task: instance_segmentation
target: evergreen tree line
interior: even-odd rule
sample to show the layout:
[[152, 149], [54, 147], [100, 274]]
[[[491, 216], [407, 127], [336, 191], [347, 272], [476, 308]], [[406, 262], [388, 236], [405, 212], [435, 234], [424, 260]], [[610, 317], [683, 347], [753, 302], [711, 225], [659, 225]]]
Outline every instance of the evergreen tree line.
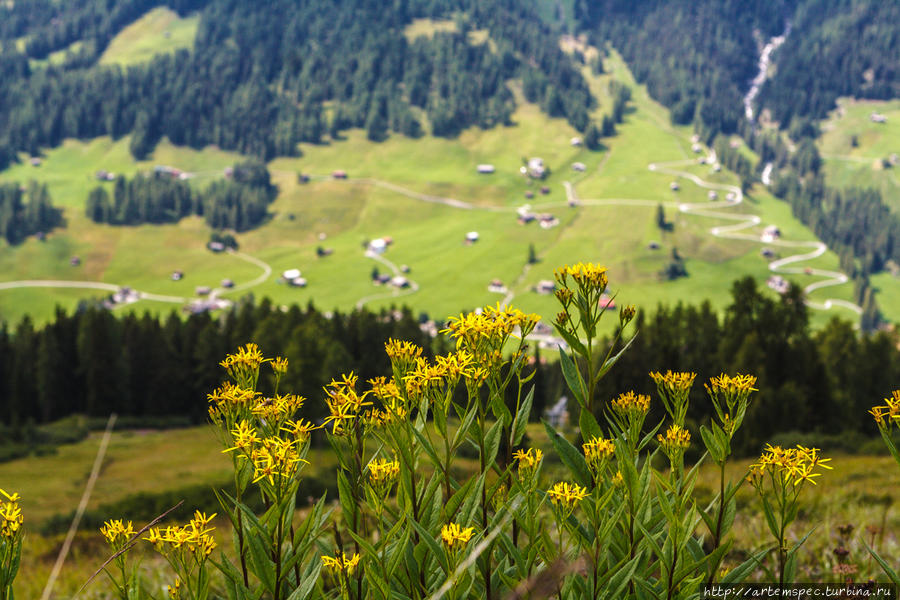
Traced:
[[[183, 319], [174, 313], [165, 318], [131, 315], [117, 317], [103, 309], [86, 307], [70, 315], [60, 310], [44, 328], [36, 328], [27, 317], [14, 326], [0, 328], [0, 394], [3, 420], [13, 441], [30, 427], [77, 413], [101, 417], [113, 412], [154, 422], [167, 415], [185, 416], [197, 423], [206, 419], [206, 396], [224, 377], [218, 363], [226, 353], [249, 341], [256, 341], [267, 354], [287, 356], [291, 366], [282, 386], [308, 398], [303, 415], [316, 420], [325, 414], [322, 387], [342, 373], [354, 372], [362, 381], [391, 372], [382, 344], [389, 338], [408, 339], [424, 347], [426, 356], [450, 351], [452, 346], [444, 336], [433, 339], [423, 333], [410, 311], [373, 313], [366, 310], [325, 315], [311, 306], [282, 311], [267, 301], [245, 304], [216, 317], [204, 313]], [[649, 371], [671, 369], [697, 372], [690, 418], [696, 423], [708, 418], [711, 409], [701, 383], [722, 372], [758, 375], [758, 391], [738, 445], [751, 452], [778, 432], [793, 431], [833, 435], [841, 432], [876, 433], [865, 411], [900, 382], [900, 353], [894, 333], [858, 334], [849, 322], [834, 318], [822, 331], [810, 331], [807, 308], [797, 287], [778, 300], [761, 291], [751, 277], [734, 284], [732, 303], [721, 317], [709, 305], [660, 307], [652, 314], [639, 312], [636, 339], [599, 386], [599, 398], [610, 399], [627, 390], [652, 393]], [[546, 408], [556, 403], [566, 389], [554, 354], [537, 351], [533, 418], [539, 418]], [[655, 415], [663, 416], [655, 402]]]
[[0, 234], [10, 245], [18, 244], [31, 235], [41, 232], [45, 233], [62, 224], [62, 212], [53, 206], [46, 185], [32, 181], [27, 188], [21, 186], [17, 183], [0, 183]]
[[822, 119], [835, 107], [835, 101], [842, 96], [873, 99], [891, 99], [900, 95], [900, 3], [877, 0], [834, 0], [824, 3], [819, 0], [804, 0], [793, 15], [793, 30], [775, 56], [777, 69], [773, 77], [766, 82], [761, 94], [763, 105], [772, 110], [773, 117], [785, 128], [798, 119]]
[[738, 132], [744, 120], [742, 98], [757, 70], [758, 48], [755, 31], [766, 38], [782, 33], [786, 20], [793, 12], [798, 0], [699, 0], [692, 2], [603, 0], [575, 2], [575, 13], [581, 27], [588, 31], [591, 44], [603, 48], [608, 41], [622, 54], [638, 81], [647, 85], [650, 95], [670, 109], [673, 122], [680, 124], [692, 123], [708, 144], [718, 135]]
[[817, 236], [839, 253], [845, 250], [861, 261], [862, 272], [869, 274], [883, 270], [888, 260], [900, 261], [900, 221], [885, 204], [878, 189], [849, 188], [841, 190], [826, 186], [823, 175], [817, 174], [802, 178], [790, 171], [775, 179], [772, 190], [775, 195], [789, 203], [795, 216], [810, 227]]
[[[182, 0], [173, 6], [183, 12], [203, 7], [194, 47], [125, 69], [96, 65], [105, 42], [128, 22], [125, 17], [159, 4], [158, 0], [78, 0], [71, 3], [34, 4], [21, 2], [1, 10], [16, 16], [18, 24], [8, 30], [39, 28], [42, 47], [19, 52], [9, 37], [0, 56], [0, 79], [5, 87], [0, 102], [0, 167], [15, 157], [14, 150], [37, 154], [41, 147], [56, 146], [66, 137], [132, 136], [131, 151], [136, 158], [145, 158], [164, 135], [176, 144], [200, 147], [210, 144], [264, 158], [295, 154], [298, 141], [319, 143], [327, 133], [336, 138], [344, 128], [365, 127], [371, 139], [382, 140], [391, 130], [415, 137], [425, 132], [426, 118], [434, 135], [450, 136], [469, 126], [491, 127], [510, 123], [514, 102], [506, 81], [525, 76], [538, 82], [533, 87], [546, 110], [566, 118], [582, 132], [589, 124], [588, 112], [594, 102], [576, 64], [559, 48], [555, 35], [535, 15], [533, 7], [511, 0], [475, 1], [399, 0], [388, 8], [379, 0], [304, 2], [277, 0], [262, 5], [230, 0]], [[406, 40], [403, 29], [416, 18], [454, 18], [457, 30]], [[97, 41], [84, 44], [61, 65], [31, 67], [27, 60], [67, 46], [78, 33]], [[30, 12], [52, 17], [39, 26]]]
[[138, 175], [129, 180], [122, 175], [115, 179], [112, 198], [103, 185], [97, 186], [89, 193], [86, 203], [86, 215], [95, 222], [117, 225], [127, 225], [173, 223], [188, 215], [202, 215], [209, 226], [215, 229], [249, 230], [261, 224], [268, 216], [267, 208], [277, 194], [277, 188], [271, 184], [268, 171], [263, 164], [251, 161], [234, 166], [231, 180], [217, 180], [201, 191], [193, 189], [187, 181], [175, 178], [168, 172], [158, 170], [148, 175]]

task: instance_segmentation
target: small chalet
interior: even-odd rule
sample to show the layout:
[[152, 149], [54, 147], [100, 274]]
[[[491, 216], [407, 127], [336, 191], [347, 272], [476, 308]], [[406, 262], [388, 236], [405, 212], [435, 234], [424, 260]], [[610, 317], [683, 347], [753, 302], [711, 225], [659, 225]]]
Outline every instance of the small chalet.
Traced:
[[36, 157], [32, 157], [29, 161], [32, 167], [37, 167], [41, 166], [42, 162], [41, 158]]
[[884, 115], [876, 112], [872, 112], [869, 117], [871, 122], [876, 123], [883, 123], [887, 122], [887, 117]]
[[580, 162], [574, 162], [572, 166], [573, 170], [577, 172], [583, 172], [586, 170], [586, 166], [584, 163]]
[[572, 137], [570, 141], [571, 146], [576, 147], [581, 146], [582, 144], [582, 139], [579, 137]]
[[536, 292], [544, 295], [551, 294], [556, 290], [556, 285], [554, 281], [550, 280], [542, 280], [538, 282], [535, 288]]
[[480, 234], [476, 231], [470, 231], [465, 235], [465, 240], [468, 244], [472, 244], [476, 242], [480, 239]]
[[395, 276], [390, 279], [390, 284], [395, 287], [403, 289], [404, 288], [409, 288], [410, 284], [407, 278], [400, 276]]
[[544, 177], [546, 173], [546, 168], [543, 159], [539, 157], [535, 157], [528, 160], [527, 169], [529, 176], [540, 179]]
[[479, 164], [476, 168], [477, 172], [481, 174], [492, 174], [496, 171], [494, 165], [490, 164]]
[[713, 190], [710, 190], [707, 195], [709, 200], [715, 200], [719, 197], [718, 196], [717, 192]]
[[179, 281], [184, 278], [182, 277], [184, 276], [183, 271], [179, 270], [176, 270], [171, 273], [170, 278], [173, 281]]
[[670, 183], [670, 190], [675, 191], [679, 191], [680, 187], [680, 185], [676, 182], [674, 181]]
[[780, 230], [777, 226], [773, 225], [768, 225], [763, 231], [761, 235], [761, 240], [768, 243], [779, 239], [781, 234]]
[[346, 180], [348, 177], [347, 173], [343, 170], [334, 170], [332, 173], [332, 177], [333, 179], [342, 180]]
[[223, 252], [225, 249], [225, 245], [221, 242], [216, 241], [212, 241], [207, 244], [207, 248], [211, 251], [217, 253]]
[[492, 279], [488, 286], [488, 291], [493, 293], [497, 293], [504, 294], [508, 291], [506, 287], [500, 279], [494, 278], [496, 279]]
[[197, 286], [195, 289], [195, 294], [199, 296], [207, 296], [211, 293], [212, 289], [208, 286]]
[[69, 261], [71, 266], [78, 266], [81, 264], [81, 260], [79, 256], [72, 256]]
[[226, 278], [221, 281], [221, 286], [224, 288], [229, 289], [234, 287], [234, 281], [231, 279]]

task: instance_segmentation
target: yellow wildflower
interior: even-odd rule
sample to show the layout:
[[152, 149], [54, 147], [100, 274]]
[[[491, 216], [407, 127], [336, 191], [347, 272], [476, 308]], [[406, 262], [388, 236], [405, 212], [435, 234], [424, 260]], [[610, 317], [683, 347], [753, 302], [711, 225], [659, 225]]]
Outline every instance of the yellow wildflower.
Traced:
[[106, 521], [100, 529], [100, 533], [106, 538], [108, 544], [113, 548], [117, 550], [121, 548], [126, 543], [135, 535], [135, 531], [133, 527], [133, 523], [129, 520], [126, 525], [121, 519]]
[[344, 552], [339, 555], [331, 556], [324, 555], [320, 556], [324, 566], [334, 572], [339, 572], [347, 576], [352, 575], [360, 560], [360, 554], [353, 554], [349, 559]]
[[566, 482], [557, 482], [547, 493], [554, 505], [560, 505], [569, 510], [573, 509], [575, 505], [587, 496], [587, 490], [577, 484], [570, 484]]
[[283, 375], [287, 372], [288, 368], [288, 359], [281, 357], [276, 357], [272, 362], [271, 366], [274, 372], [278, 375]]
[[594, 437], [582, 445], [586, 461], [595, 478], [601, 477], [608, 462], [615, 452], [615, 447], [612, 441], [602, 438]]
[[452, 522], [447, 525], [443, 526], [441, 530], [441, 536], [442, 542], [449, 552], [456, 552], [463, 548], [470, 540], [474, 532], [474, 527], [469, 527], [464, 529], [458, 524]]
[[399, 461], [384, 459], [375, 459], [369, 465], [369, 478], [373, 486], [382, 486], [392, 484], [399, 474], [400, 466]]
[[512, 457], [518, 461], [518, 475], [523, 481], [530, 480], [537, 471], [542, 461], [543, 455], [542, 450], [537, 448], [530, 448], [527, 450], [517, 450]]
[[672, 424], [667, 430], [665, 436], [658, 434], [657, 439], [665, 454], [671, 459], [681, 456], [689, 446], [691, 437], [689, 431], [676, 424]]
[[621, 394], [611, 402], [612, 408], [619, 415], [626, 418], [638, 416], [643, 417], [649, 411], [650, 399], [649, 395], [643, 395], [635, 394], [632, 390]]

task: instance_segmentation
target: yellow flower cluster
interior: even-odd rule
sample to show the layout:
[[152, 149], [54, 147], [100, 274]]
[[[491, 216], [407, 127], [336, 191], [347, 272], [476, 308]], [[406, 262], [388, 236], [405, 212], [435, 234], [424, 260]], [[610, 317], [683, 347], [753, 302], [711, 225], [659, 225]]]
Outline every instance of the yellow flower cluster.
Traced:
[[253, 484], [265, 479], [271, 485], [275, 486], [277, 477], [279, 484], [292, 479], [299, 469], [299, 464], [309, 464], [306, 460], [301, 458], [297, 448], [297, 442], [277, 437], [269, 437], [261, 440], [259, 445], [253, 448], [250, 453], [250, 459], [254, 468]]
[[279, 423], [294, 415], [304, 405], [305, 399], [304, 397], [291, 394], [286, 395], [277, 395], [273, 398], [266, 398], [253, 405], [250, 413], [265, 420], [270, 423]]
[[608, 283], [607, 270], [605, 267], [591, 263], [584, 263], [580, 262], [572, 266], [568, 265], [555, 271], [555, 276], [558, 282], [566, 287], [568, 277], [572, 277], [578, 286], [584, 288], [590, 287], [595, 289], [602, 290], [606, 288]]
[[423, 351], [422, 348], [408, 341], [398, 340], [391, 338], [385, 344], [385, 352], [392, 361], [398, 360], [404, 362], [410, 362], [421, 356]]
[[360, 560], [360, 554], [353, 554], [349, 559], [345, 553], [341, 553], [333, 557], [325, 555], [321, 556], [323, 566], [329, 569], [333, 572], [338, 573], [348, 576], [352, 574], [356, 568]]
[[520, 337], [524, 339], [534, 328], [540, 319], [540, 315], [523, 313], [520, 309], [508, 308], [501, 308], [499, 304], [495, 307], [487, 306], [480, 312], [473, 312], [450, 318], [448, 327], [441, 333], [448, 333], [456, 339], [457, 349], [464, 349], [471, 353], [476, 361], [483, 364], [485, 358], [500, 351], [507, 340], [518, 328]]
[[463, 529], [460, 525], [451, 522], [447, 525], [443, 526], [441, 530], [441, 538], [442, 542], [448, 551], [455, 552], [464, 547], [470, 540], [474, 532], [474, 528], [470, 527]]
[[231, 383], [227, 382], [207, 396], [209, 406], [208, 410], [211, 420], [218, 425], [230, 426], [242, 417], [247, 417], [254, 406], [257, 402], [260, 395], [253, 390], [245, 389]]
[[716, 377], [712, 377], [709, 384], [705, 384], [706, 389], [711, 393], [724, 393], [730, 396], [757, 391], [754, 387], [757, 381], [756, 376], [738, 374], [732, 377], [726, 374], [722, 374]]
[[691, 437], [689, 431], [676, 424], [672, 424], [667, 430], [665, 436], [658, 434], [657, 439], [665, 454], [671, 458], [681, 455], [689, 447]]
[[756, 463], [750, 465], [750, 474], [746, 479], [758, 489], [761, 487], [764, 474], [768, 472], [783, 484], [789, 484], [796, 486], [806, 481], [815, 485], [815, 477], [821, 477], [822, 473], [815, 473], [816, 468], [831, 469], [830, 465], [824, 464], [832, 460], [819, 456], [819, 448], [807, 448], [798, 444], [796, 448], [786, 448], [766, 444], [766, 448]]
[[602, 438], [594, 437], [582, 445], [586, 461], [595, 478], [601, 477], [609, 461], [615, 453], [615, 447], [612, 441]]
[[168, 556], [172, 553], [190, 553], [197, 562], [205, 561], [217, 544], [210, 533], [215, 529], [207, 526], [217, 514], [208, 516], [203, 513], [196, 511], [193, 519], [186, 526], [169, 526], [165, 528], [151, 528], [148, 533], [148, 537], [144, 538], [154, 546], [159, 553]]
[[517, 450], [512, 457], [518, 461], [518, 475], [523, 481], [527, 481], [531, 479], [537, 471], [543, 459], [543, 454], [541, 449], [535, 448], [530, 448], [527, 450]]
[[584, 499], [587, 495], [587, 490], [577, 484], [570, 484], [566, 482], [558, 482], [546, 492], [554, 505], [560, 505], [569, 510], [573, 509], [577, 503]]
[[399, 476], [400, 466], [399, 461], [384, 459], [376, 459], [369, 464], [369, 474], [370, 482], [375, 486], [389, 485]]
[[272, 361], [271, 366], [274, 372], [279, 376], [283, 375], [287, 372], [288, 368], [288, 359], [281, 357], [277, 357]]
[[344, 435], [349, 434], [348, 425], [363, 414], [367, 406], [372, 406], [371, 402], [365, 401], [369, 393], [357, 394], [356, 387], [358, 377], [351, 373], [347, 375], [343, 375], [341, 381], [333, 380], [326, 390], [327, 397], [326, 402], [330, 413], [324, 423], [332, 423], [332, 430], [335, 435]]
[[167, 586], [168, 596], [169, 594], [170, 599], [174, 600], [179, 598], [181, 583], [180, 579], [176, 577], [173, 585]]
[[636, 417], [643, 418], [649, 410], [650, 402], [650, 397], [646, 395], [635, 394], [632, 390], [621, 394], [615, 399], [611, 403], [613, 411], [622, 417], [630, 420]]
[[125, 523], [120, 519], [107, 521], [100, 529], [100, 533], [106, 538], [108, 544], [115, 550], [121, 549], [135, 534], [132, 521]]
[[253, 343], [249, 343], [239, 349], [236, 353], [227, 355], [220, 365], [225, 368], [229, 375], [236, 380], [244, 382], [249, 380], [255, 382], [258, 373], [258, 369], [261, 364], [272, 360], [264, 358], [257, 344]]
[[880, 429], [884, 429], [889, 428], [892, 423], [900, 426], [900, 390], [896, 390], [892, 392], [892, 397], [883, 399], [886, 404], [872, 407], [869, 412], [872, 415]]
[[13, 539], [20, 535], [22, 525], [24, 521], [24, 516], [18, 504], [20, 497], [17, 493], [10, 494], [0, 489], [0, 516], [0, 538]]
[[664, 374], [657, 372], [651, 372], [650, 376], [658, 386], [662, 386], [672, 393], [683, 393], [689, 391], [696, 377], [696, 373], [688, 372], [676, 372], [668, 371]]

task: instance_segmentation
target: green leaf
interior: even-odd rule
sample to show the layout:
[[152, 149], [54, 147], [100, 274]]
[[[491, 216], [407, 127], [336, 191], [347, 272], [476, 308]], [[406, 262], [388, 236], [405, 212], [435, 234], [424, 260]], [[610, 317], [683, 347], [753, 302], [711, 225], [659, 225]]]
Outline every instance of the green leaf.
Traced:
[[700, 425], [700, 430], [701, 436], [706, 447], [715, 462], [720, 464], [724, 459], [724, 449], [720, 446], [719, 441], [714, 433], [704, 425]]
[[583, 379], [575, 363], [566, 351], [561, 348], [559, 350], [562, 372], [569, 388], [582, 408], [587, 404], [585, 391], [586, 387]]
[[581, 341], [570, 332], [560, 327], [556, 326], [556, 330], [571, 348], [578, 354], [583, 356], [587, 354], [587, 350]]
[[598, 381], [612, 368], [622, 355], [631, 345], [637, 337], [637, 332], [621, 349], [617, 354], [606, 360], [594, 378]]
[[297, 587], [286, 600], [302, 600], [308, 597], [318, 580], [322, 565], [321, 560], [314, 560], [309, 573], [305, 575]]
[[249, 535], [245, 537], [249, 550], [251, 561], [252, 571], [260, 580], [267, 591], [274, 594], [275, 583], [274, 576], [274, 563], [268, 556], [267, 549], [263, 544], [261, 537], [254, 535]]
[[587, 441], [593, 438], [603, 438], [603, 432], [596, 420], [593, 414], [588, 410], [583, 407], [580, 413], [579, 424], [581, 432], [582, 438]]
[[764, 557], [770, 552], [771, 548], [767, 548], [758, 552], [736, 567], [727, 572], [720, 582], [723, 584], [733, 584], [740, 583], [754, 571], [761, 562]]
[[519, 445], [525, 433], [533, 402], [534, 392], [534, 386], [532, 386], [529, 391], [524, 401], [519, 407], [513, 425], [513, 446]]
[[869, 546], [867, 542], [863, 539], [863, 543], [870, 554], [879, 564], [885, 573], [895, 586], [900, 586], [900, 575], [892, 568], [885, 561], [874, 549]]
[[474, 404], [465, 415], [461, 422], [459, 427], [454, 435], [451, 446], [453, 449], [457, 448], [468, 432], [477, 415], [477, 411]]
[[503, 425], [502, 421], [498, 420], [490, 427], [485, 436], [485, 459], [484, 464], [489, 465], [494, 464], [500, 444]]
[[446, 575], [450, 575], [450, 568], [445, 553], [436, 540], [437, 539], [414, 520], [410, 519], [408, 522], [418, 531], [420, 540], [428, 547], [430, 552], [440, 565]]
[[568, 467], [575, 480], [581, 485], [588, 488], [592, 487], [592, 480], [590, 471], [583, 455], [569, 442], [551, 426], [547, 422], [542, 420], [549, 437], [564, 464]]

